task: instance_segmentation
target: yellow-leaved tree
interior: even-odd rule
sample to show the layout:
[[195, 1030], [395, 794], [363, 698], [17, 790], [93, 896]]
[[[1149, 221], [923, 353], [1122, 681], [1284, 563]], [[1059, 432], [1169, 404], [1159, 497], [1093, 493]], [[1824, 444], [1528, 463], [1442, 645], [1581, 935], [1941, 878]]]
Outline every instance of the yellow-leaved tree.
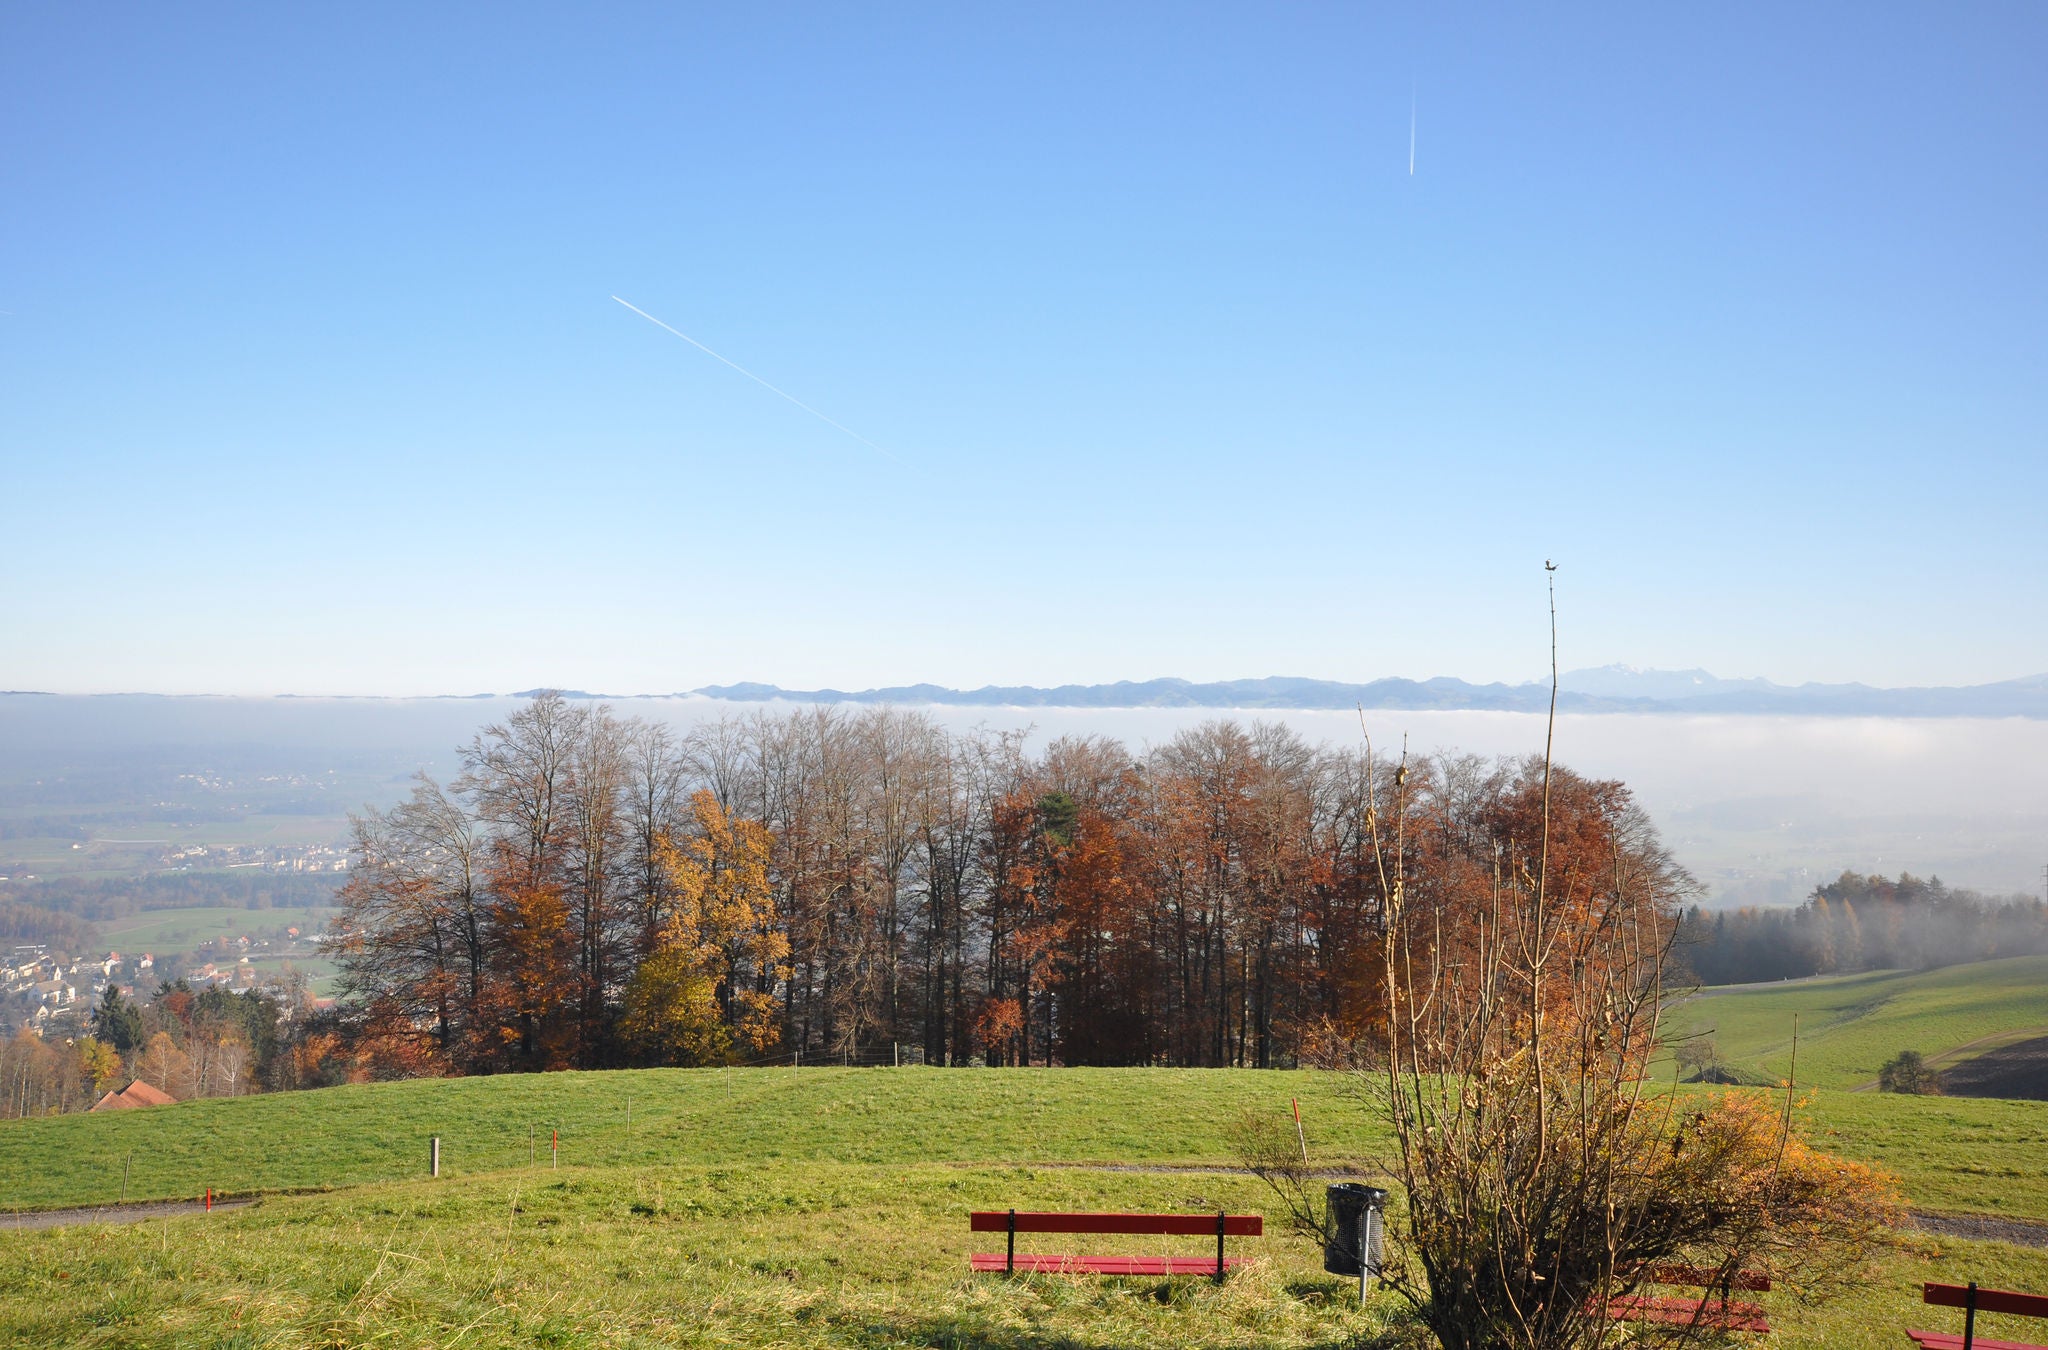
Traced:
[[696, 1065], [727, 1063], [771, 1053], [780, 1040], [780, 991], [789, 976], [787, 938], [778, 925], [769, 869], [774, 838], [760, 822], [729, 815], [708, 790], [692, 796], [693, 836], [680, 842], [666, 835], [657, 845], [657, 858], [670, 883], [672, 903], [647, 956], [627, 988], [623, 1030], [645, 1055], [657, 1062]]
[[91, 1082], [95, 1093], [105, 1093], [123, 1074], [123, 1065], [120, 1055], [112, 1046], [92, 1037], [86, 1037], [76, 1043], [82, 1072]]

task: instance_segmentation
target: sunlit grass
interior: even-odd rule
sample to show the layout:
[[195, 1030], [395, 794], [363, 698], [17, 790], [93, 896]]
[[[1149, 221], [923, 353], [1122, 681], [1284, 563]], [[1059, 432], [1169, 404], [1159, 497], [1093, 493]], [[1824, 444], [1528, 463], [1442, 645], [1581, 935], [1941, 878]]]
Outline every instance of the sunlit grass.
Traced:
[[[1403, 1303], [1381, 1292], [1361, 1310], [1350, 1282], [1322, 1274], [1316, 1248], [1270, 1224], [1267, 1238], [1231, 1240], [1253, 1263], [1228, 1281], [969, 1276], [965, 1258], [993, 1239], [966, 1231], [972, 1208], [1270, 1210], [1265, 1194], [1250, 1178], [1033, 1168], [787, 1161], [749, 1166], [635, 1165], [487, 1175], [366, 1187], [336, 1195], [269, 1198], [250, 1210], [140, 1224], [0, 1234], [0, 1345], [317, 1347], [366, 1345], [559, 1346], [1101, 1346], [1330, 1347], [1412, 1344], [1415, 1329]], [[2048, 1253], [1912, 1236], [1878, 1263], [1869, 1282], [1836, 1304], [1805, 1308], [1791, 1290], [1766, 1295], [1779, 1347], [1897, 1347], [1905, 1325], [1947, 1327], [1948, 1311], [1920, 1307], [1917, 1290], [1927, 1278], [2048, 1291]], [[1199, 1239], [1042, 1237], [1035, 1249], [1207, 1253]]]

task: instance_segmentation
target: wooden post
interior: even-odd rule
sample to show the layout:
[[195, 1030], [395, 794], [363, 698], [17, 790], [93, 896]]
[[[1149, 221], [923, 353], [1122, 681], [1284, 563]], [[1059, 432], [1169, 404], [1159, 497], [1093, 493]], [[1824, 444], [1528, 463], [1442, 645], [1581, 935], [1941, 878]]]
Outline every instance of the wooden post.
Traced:
[[1974, 1324], [1978, 1287], [1972, 1280], [1967, 1286], [1966, 1303], [1966, 1319], [1962, 1350], [1973, 1350], [1974, 1336]]
[[432, 1136], [430, 1147], [430, 1176], [438, 1179], [441, 1169], [441, 1141], [439, 1136]]
[[1216, 1260], [1215, 1279], [1219, 1284], [1225, 1279], [1224, 1253], [1224, 1245], [1226, 1226], [1226, 1213], [1220, 1209], [1216, 1217]]
[[1016, 1228], [1016, 1212], [1013, 1207], [1008, 1213], [1008, 1232], [1006, 1262], [1006, 1274], [1014, 1274], [1014, 1255]]

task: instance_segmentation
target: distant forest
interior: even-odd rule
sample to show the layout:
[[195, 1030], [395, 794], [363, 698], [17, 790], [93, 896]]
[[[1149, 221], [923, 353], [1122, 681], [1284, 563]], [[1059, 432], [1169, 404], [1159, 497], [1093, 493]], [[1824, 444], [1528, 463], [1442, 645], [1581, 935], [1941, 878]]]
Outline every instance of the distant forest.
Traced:
[[2048, 904], [2025, 896], [1989, 897], [1904, 873], [1896, 880], [1845, 872], [1835, 881], [1821, 886], [1798, 908], [1752, 908], [1714, 913], [1691, 907], [1680, 924], [1677, 950], [1680, 961], [1704, 984], [1744, 983], [1881, 969], [1922, 969], [2014, 956], [2048, 953]]
[[775, 1061], [1239, 1065], [1334, 1063], [1373, 1038], [1388, 905], [1399, 904], [1447, 961], [1473, 944], [1474, 920], [1546, 873], [1542, 819], [1549, 803], [1548, 885], [1554, 903], [1592, 930], [1627, 897], [1675, 922], [1692, 888], [1624, 787], [1527, 762], [1450, 757], [1406, 761], [1308, 744], [1282, 725], [1211, 721], [1143, 754], [1107, 738], [1060, 739], [1032, 754], [1014, 734], [951, 734], [926, 715], [877, 707], [735, 717], [676, 737], [664, 727], [546, 694], [475, 738], [453, 783], [421, 780], [409, 801], [357, 821], [356, 853], [335, 929], [344, 990], [335, 1025], [348, 1076]]

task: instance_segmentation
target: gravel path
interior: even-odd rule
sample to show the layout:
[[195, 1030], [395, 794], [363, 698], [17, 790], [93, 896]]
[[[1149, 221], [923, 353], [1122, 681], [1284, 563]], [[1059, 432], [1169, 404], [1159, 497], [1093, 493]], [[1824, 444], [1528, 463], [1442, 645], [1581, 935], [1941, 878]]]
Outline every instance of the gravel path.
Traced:
[[1914, 1226], [1922, 1231], [1969, 1239], [1998, 1241], [2048, 1250], [2048, 1223], [1991, 1216], [1914, 1211], [1911, 1216]]
[[[199, 1201], [177, 1201], [0, 1214], [0, 1233], [18, 1230], [27, 1231], [101, 1223], [123, 1223], [206, 1214], [205, 1204]], [[1983, 1215], [1913, 1211], [1909, 1219], [1916, 1230], [1952, 1237], [2003, 1242], [2048, 1250], [2048, 1223]], [[1162, 1165], [1042, 1162], [1019, 1165], [1036, 1168], [1195, 1176], [1246, 1175], [1243, 1169], [1212, 1165]], [[1365, 1169], [1318, 1171], [1317, 1176], [1330, 1181], [1377, 1175]], [[213, 1212], [231, 1211], [256, 1203], [252, 1197], [214, 1201]]]
[[[17, 1230], [36, 1230], [99, 1223], [126, 1223], [207, 1213], [204, 1201], [176, 1201], [109, 1205], [101, 1207], [19, 1212], [0, 1215], [0, 1233]], [[213, 1213], [236, 1209], [255, 1203], [253, 1199], [216, 1199], [212, 1206]]]

